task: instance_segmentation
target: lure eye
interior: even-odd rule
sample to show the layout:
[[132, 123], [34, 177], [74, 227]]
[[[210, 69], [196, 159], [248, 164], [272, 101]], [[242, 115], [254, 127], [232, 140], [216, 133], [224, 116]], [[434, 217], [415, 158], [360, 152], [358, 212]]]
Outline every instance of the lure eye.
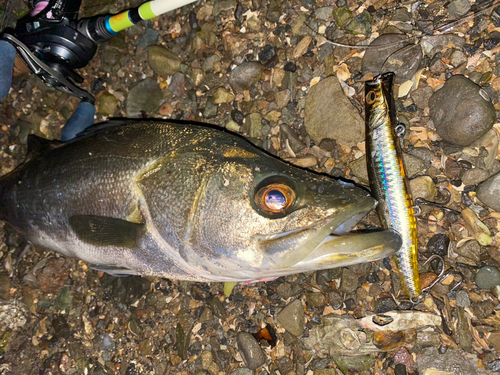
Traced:
[[376, 97], [377, 96], [375, 92], [376, 91], [370, 91], [366, 96], [366, 100], [367, 104], [371, 105], [375, 103]]
[[283, 214], [292, 204], [295, 198], [295, 192], [287, 185], [275, 183], [262, 187], [255, 196], [255, 203], [263, 212], [270, 215]]

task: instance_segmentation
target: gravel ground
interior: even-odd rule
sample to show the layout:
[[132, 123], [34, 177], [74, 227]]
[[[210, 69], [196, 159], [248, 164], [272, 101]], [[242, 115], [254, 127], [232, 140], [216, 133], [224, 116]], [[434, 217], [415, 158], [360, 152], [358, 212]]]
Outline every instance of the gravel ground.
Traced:
[[[397, 71], [396, 104], [400, 121], [406, 125], [405, 160], [415, 196], [439, 200], [446, 189], [452, 198], [448, 205], [463, 215], [425, 208], [424, 216], [441, 221], [418, 221], [422, 284], [427, 285], [439, 274], [440, 264], [422, 264], [433, 253], [444, 257], [447, 268], [456, 272], [435, 287], [425, 300], [414, 307], [405, 295], [393, 260], [283, 277], [271, 282], [236, 286], [228, 298], [222, 285], [137, 277], [117, 278], [89, 269], [85, 263], [31, 246], [23, 257], [27, 242], [5, 223], [0, 226], [0, 373], [5, 374], [343, 374], [486, 374], [500, 371], [499, 240], [498, 156], [500, 65], [496, 52], [500, 50], [500, 16], [492, 9], [438, 36], [438, 28], [475, 11], [467, 1], [402, 2], [377, 0], [364, 3], [344, 0], [248, 1], [201, 1], [128, 29], [100, 47], [92, 62], [79, 72], [85, 80], [82, 86], [96, 96], [97, 122], [117, 117], [172, 119], [210, 123], [245, 135], [252, 143], [293, 164], [367, 184], [364, 139], [364, 83], [375, 71]], [[24, 159], [28, 133], [56, 140], [79, 100], [49, 88], [17, 62], [12, 90], [0, 104], [0, 174], [9, 172]], [[83, 1], [81, 17], [116, 11], [139, 4]], [[25, 12], [24, 4], [9, 4], [2, 18], [5, 27]], [[375, 213], [364, 220], [364, 225], [379, 225]], [[381, 35], [375, 42], [391, 48], [364, 49]]]

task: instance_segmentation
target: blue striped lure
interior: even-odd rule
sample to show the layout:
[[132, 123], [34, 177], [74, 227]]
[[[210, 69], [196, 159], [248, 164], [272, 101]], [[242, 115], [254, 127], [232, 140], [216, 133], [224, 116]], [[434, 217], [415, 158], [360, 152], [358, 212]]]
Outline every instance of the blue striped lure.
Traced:
[[396, 256], [398, 267], [405, 290], [412, 299], [421, 296], [421, 288], [418, 269], [418, 241], [416, 220], [414, 215], [413, 202], [403, 161], [400, 141], [395, 129], [397, 123], [392, 92], [394, 73], [384, 73], [365, 83], [366, 150], [368, 171], [372, 194], [378, 201], [377, 211], [383, 228], [396, 230], [402, 238], [402, 245]]

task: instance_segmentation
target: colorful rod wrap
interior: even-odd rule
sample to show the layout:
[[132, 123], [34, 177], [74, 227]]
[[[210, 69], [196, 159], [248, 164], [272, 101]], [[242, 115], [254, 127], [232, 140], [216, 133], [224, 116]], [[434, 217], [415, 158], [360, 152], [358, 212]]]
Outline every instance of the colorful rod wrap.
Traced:
[[187, 4], [194, 2], [196, 0], [153, 0], [145, 3], [136, 8], [131, 9], [110, 17], [106, 22], [106, 26], [111, 33], [116, 33], [134, 25], [141, 20], [149, 20], [169, 11], [179, 8]]

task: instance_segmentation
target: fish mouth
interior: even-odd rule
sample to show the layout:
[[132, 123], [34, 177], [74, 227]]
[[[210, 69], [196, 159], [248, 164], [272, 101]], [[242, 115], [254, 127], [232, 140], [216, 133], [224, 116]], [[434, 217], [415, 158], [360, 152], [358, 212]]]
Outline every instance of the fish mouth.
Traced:
[[275, 269], [286, 271], [282, 274], [290, 273], [291, 268], [297, 272], [302, 272], [321, 269], [333, 268], [381, 259], [394, 254], [402, 245], [401, 237], [395, 232], [390, 230], [367, 233], [348, 233], [368, 212], [373, 209], [376, 203], [370, 196], [362, 201], [354, 203], [345, 207], [331, 216], [305, 227], [279, 234], [269, 238], [261, 239], [258, 244], [260, 250]]

